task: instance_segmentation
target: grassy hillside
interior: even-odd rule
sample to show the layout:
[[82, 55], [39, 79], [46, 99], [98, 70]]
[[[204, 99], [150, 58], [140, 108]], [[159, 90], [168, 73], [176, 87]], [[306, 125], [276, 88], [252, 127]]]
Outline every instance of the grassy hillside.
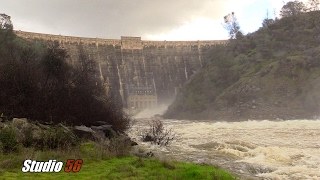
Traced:
[[201, 71], [181, 90], [173, 104], [170, 106], [165, 114], [165, 118], [190, 119], [242, 120], [253, 119], [288, 119], [311, 118], [319, 116], [320, 98], [320, 11], [314, 11], [296, 16], [288, 17], [277, 20], [270, 25], [262, 27], [256, 32], [230, 40], [228, 46], [218, 46], [208, 51], [207, 56], [208, 61]]

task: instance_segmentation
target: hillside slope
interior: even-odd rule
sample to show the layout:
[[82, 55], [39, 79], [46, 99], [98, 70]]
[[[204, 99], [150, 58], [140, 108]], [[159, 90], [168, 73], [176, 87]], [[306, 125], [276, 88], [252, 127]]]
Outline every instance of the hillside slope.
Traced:
[[231, 40], [227, 46], [219, 46], [208, 51], [208, 61], [206, 65], [180, 92], [173, 103], [164, 115], [165, 118], [188, 119], [240, 120], [255, 119], [295, 119], [314, 118], [320, 116], [320, 19], [320, 15], [319, 11], [314, 11], [297, 16], [280, 19], [268, 26], [264, 26], [255, 32], [241, 37], [235, 40]]

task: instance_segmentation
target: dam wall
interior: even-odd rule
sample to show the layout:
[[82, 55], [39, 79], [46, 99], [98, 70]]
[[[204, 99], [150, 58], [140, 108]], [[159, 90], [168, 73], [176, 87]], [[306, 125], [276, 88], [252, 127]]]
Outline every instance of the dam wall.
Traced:
[[46, 34], [20, 31], [14, 31], [18, 36], [28, 40], [58, 41], [68, 52], [72, 60], [79, 56], [80, 46], [84, 48], [91, 58], [95, 59], [99, 63], [101, 78], [108, 87], [117, 100], [122, 102], [125, 107], [127, 103], [128, 94], [126, 88], [128, 85], [138, 87], [146, 87], [153, 86], [159, 103], [168, 103], [172, 101], [178, 89], [182, 87], [190, 78], [194, 74], [199, 71], [203, 64], [206, 60], [204, 54], [205, 51], [218, 44], [226, 44], [227, 40], [191, 41], [146, 41], [138, 37], [123, 36], [119, 39], [113, 39], [91, 38], [67, 36]]

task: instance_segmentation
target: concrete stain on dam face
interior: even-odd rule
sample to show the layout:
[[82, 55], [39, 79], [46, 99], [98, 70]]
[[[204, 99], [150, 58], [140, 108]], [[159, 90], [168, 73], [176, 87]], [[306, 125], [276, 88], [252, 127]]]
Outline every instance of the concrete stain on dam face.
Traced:
[[120, 99], [125, 107], [130, 108], [134, 103], [128, 101], [130, 95], [129, 91], [126, 87], [134, 86], [138, 88], [149, 87], [156, 93], [157, 104], [167, 103], [172, 101], [178, 89], [182, 87], [189, 79], [192, 75], [200, 69], [205, 61], [204, 51], [218, 44], [226, 44], [227, 40], [195, 41], [145, 41], [138, 37], [121, 36], [121, 39], [112, 39], [90, 38], [77, 37], [45, 34], [20, 31], [14, 31], [18, 36], [27, 39], [39, 39], [47, 41], [58, 41], [70, 54], [71, 60], [79, 55], [79, 48], [80, 44], [90, 56], [98, 62], [102, 78], [105, 84], [107, 84], [112, 93]]

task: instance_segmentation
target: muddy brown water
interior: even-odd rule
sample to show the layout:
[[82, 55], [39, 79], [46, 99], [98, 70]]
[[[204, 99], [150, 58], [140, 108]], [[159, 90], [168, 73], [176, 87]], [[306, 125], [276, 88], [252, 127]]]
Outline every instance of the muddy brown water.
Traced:
[[168, 147], [158, 147], [148, 143], [144, 143], [139, 140], [139, 134], [148, 127], [148, 119], [136, 119], [134, 124], [128, 133], [132, 137], [139, 143], [140, 148], [153, 151], [159, 157], [172, 160], [191, 162], [199, 164], [209, 164], [228, 171], [245, 179], [265, 179], [276, 180], [281, 179], [300, 180], [305, 179], [316, 180], [320, 180], [320, 120], [303, 120], [271, 121], [267, 120], [261, 121], [223, 122], [206, 121], [174, 120], [166, 119], [162, 120], [165, 126], [173, 129], [176, 135], [175, 141]]

